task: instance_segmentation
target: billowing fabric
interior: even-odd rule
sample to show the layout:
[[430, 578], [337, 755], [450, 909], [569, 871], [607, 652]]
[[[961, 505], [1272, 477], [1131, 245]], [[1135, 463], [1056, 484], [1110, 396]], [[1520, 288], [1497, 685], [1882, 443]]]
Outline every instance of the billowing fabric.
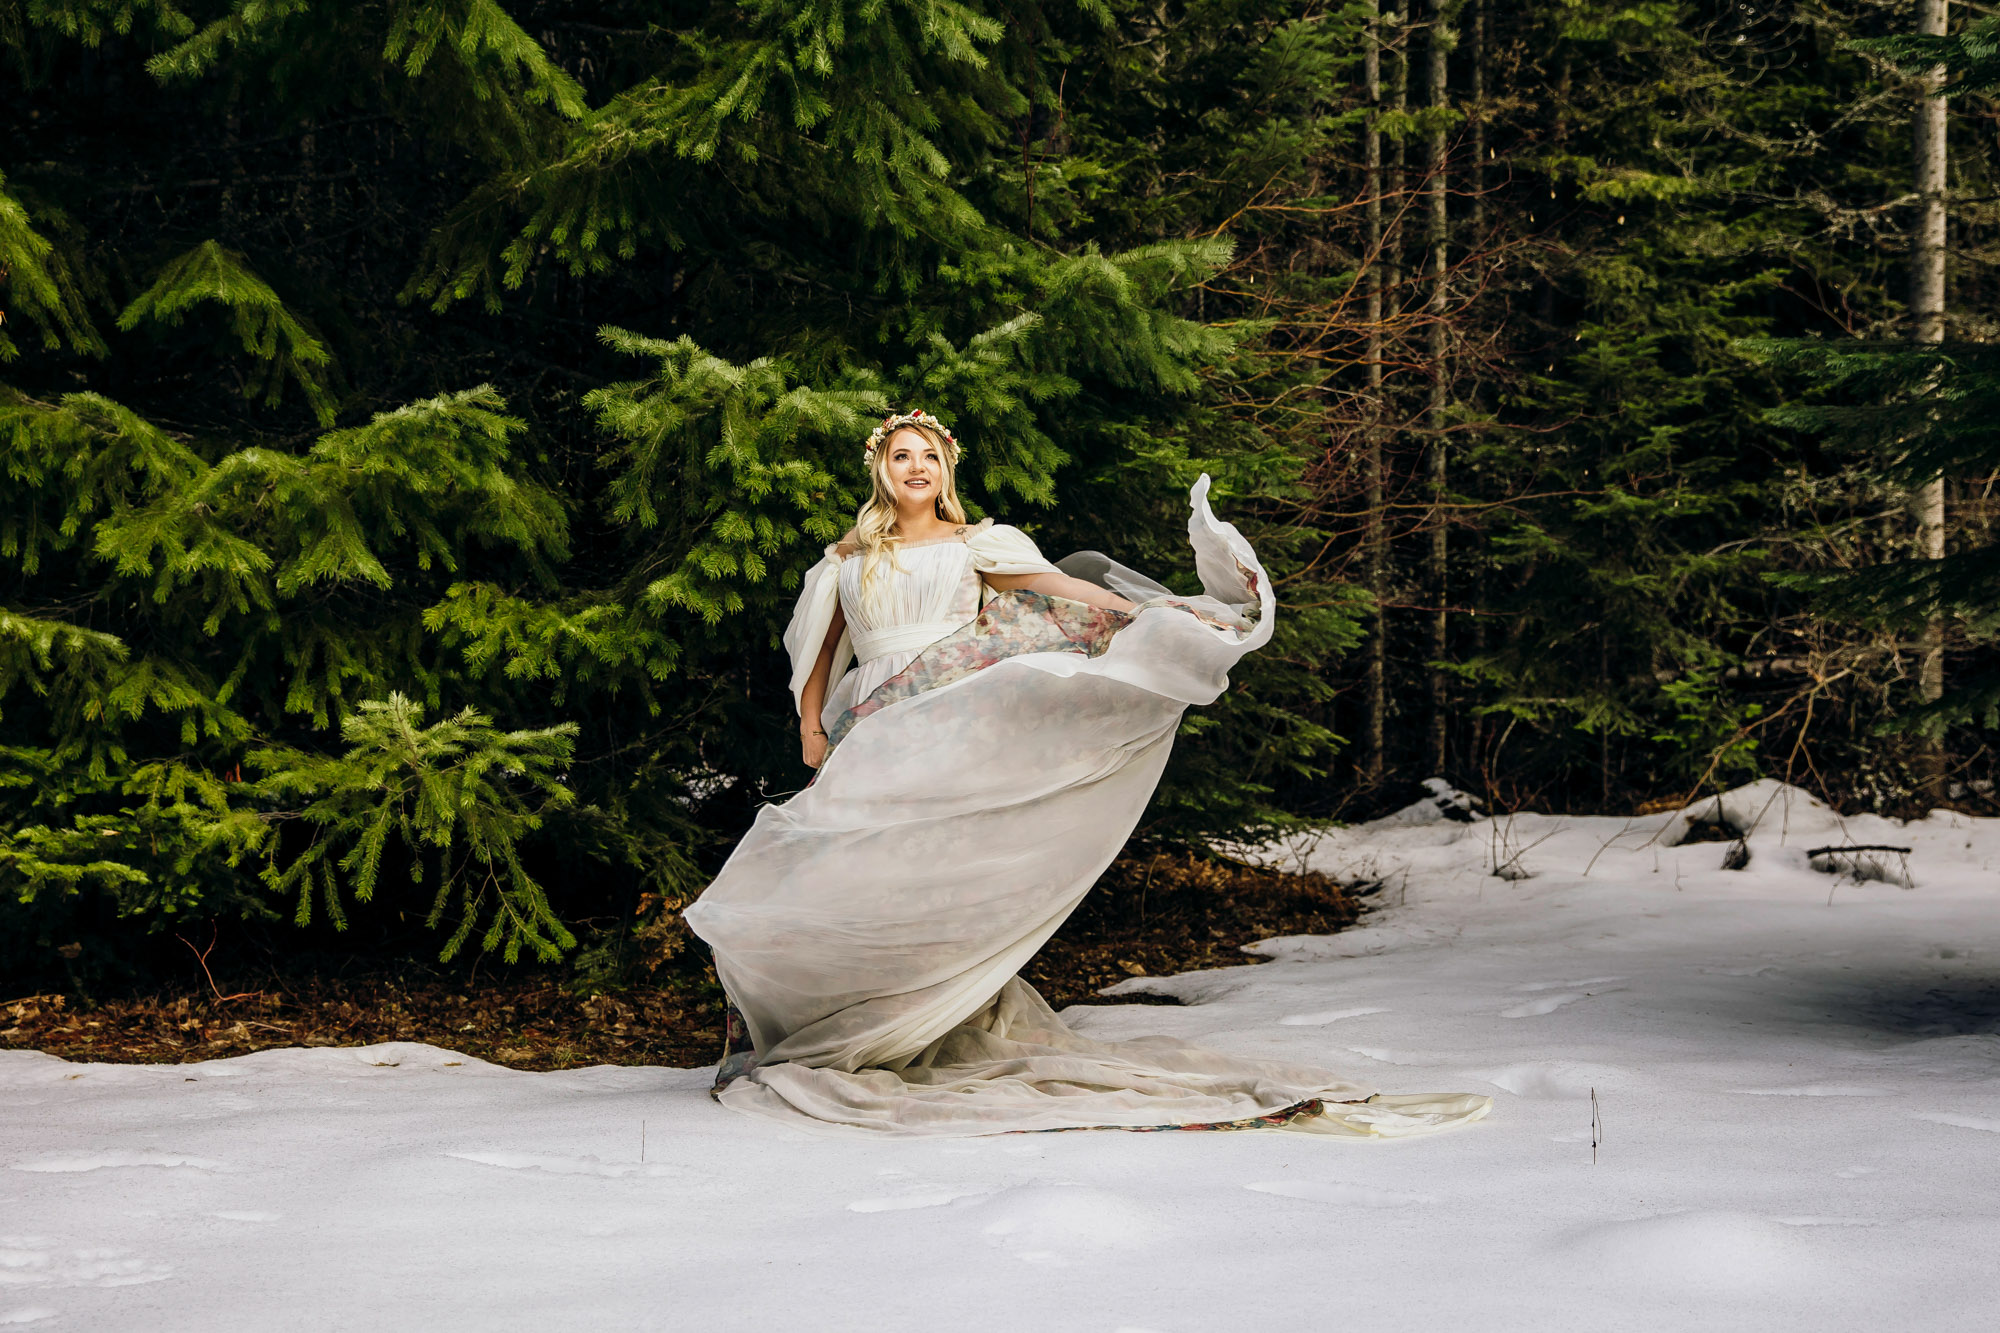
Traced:
[[[1422, 1132], [1480, 1118], [1491, 1102], [1471, 1095], [1386, 1099], [1323, 1070], [1239, 1059], [1164, 1038], [1101, 1044], [1069, 1031], [1016, 973], [1060, 926], [1125, 842], [1155, 788], [1184, 708], [1216, 699], [1235, 661], [1269, 641], [1276, 603], [1249, 544], [1208, 510], [1206, 477], [1193, 489], [1190, 535], [1205, 595], [1184, 600], [1094, 552], [1064, 560], [1063, 569], [1142, 603], [1130, 616], [1027, 593], [998, 599], [987, 621], [996, 641], [980, 649], [978, 632], [941, 634], [935, 664], [909, 671], [921, 651], [884, 652], [844, 674], [825, 715], [844, 732], [813, 784], [788, 802], [767, 807], [685, 920], [713, 949], [718, 976], [744, 1019], [756, 1051], [743, 1071], [726, 1065], [718, 1099], [733, 1108], [799, 1123], [923, 1136], [1035, 1130], [1281, 1124], [1286, 1129], [1372, 1138]], [[874, 588], [866, 606], [837, 552], [809, 578], [786, 645], [808, 673], [833, 620], [824, 585], [831, 581], [854, 634], [979, 618], [978, 574], [1051, 570], [1023, 534], [996, 526], [956, 542], [900, 551], [895, 586]]]

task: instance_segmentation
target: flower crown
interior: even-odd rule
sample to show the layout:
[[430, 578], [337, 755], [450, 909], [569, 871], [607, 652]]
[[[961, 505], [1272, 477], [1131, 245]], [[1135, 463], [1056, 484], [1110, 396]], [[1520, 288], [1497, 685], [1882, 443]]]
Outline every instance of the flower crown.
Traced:
[[864, 462], [871, 464], [878, 448], [896, 429], [906, 425], [919, 425], [935, 431], [945, 440], [950, 456], [949, 460], [955, 468], [959, 460], [961, 447], [953, 435], [938, 419], [918, 408], [906, 414], [898, 414], [885, 418], [871, 433], [864, 447]]

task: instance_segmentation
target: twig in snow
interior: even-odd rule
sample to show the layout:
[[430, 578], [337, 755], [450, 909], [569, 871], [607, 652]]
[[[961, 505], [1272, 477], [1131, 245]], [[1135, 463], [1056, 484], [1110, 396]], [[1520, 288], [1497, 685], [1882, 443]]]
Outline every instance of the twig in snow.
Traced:
[[1325, 835], [1323, 831], [1313, 831], [1286, 844], [1286, 849], [1294, 863], [1297, 873], [1306, 873], [1310, 868], [1311, 859]]
[[[1898, 856], [1899, 870], [1893, 874], [1872, 858], [1865, 860], [1859, 856], [1853, 856], [1846, 876], [1858, 883], [1870, 879], [1895, 883], [1906, 890], [1914, 887], [1908, 868], [1908, 858], [1914, 848], [1885, 844], [1851, 844], [1843, 846], [1825, 846], [1807, 850], [1808, 864], [1815, 869], [1836, 875], [1826, 905], [1832, 906], [1834, 894], [1842, 877], [1838, 874], [1839, 864], [1836, 858], [1844, 854], [1871, 852], [1893, 853]], [[1816, 863], [1824, 856], [1829, 864], [1823, 867]]]
[[[1499, 821], [1493, 821], [1496, 825], [1492, 848], [1489, 854], [1492, 867], [1490, 872], [1493, 876], [1512, 881], [1533, 877], [1522, 862], [1524, 855], [1564, 830], [1561, 822], [1535, 841], [1517, 849], [1513, 845], [1514, 815], [1510, 814], [1506, 818], [1504, 831], [1497, 827]], [[1502, 860], [1500, 854], [1503, 849], [1510, 853]]]
[[1583, 872], [1583, 877], [1589, 877], [1592, 868], [1604, 851], [1630, 831], [1632, 822], [1629, 818], [1623, 827], [1610, 838], [1601, 843], [1599, 849], [1590, 859]]
[[1592, 1164], [1596, 1166], [1598, 1158], [1598, 1150], [1601, 1139], [1601, 1116], [1597, 1095], [1593, 1086], [1590, 1091], [1591, 1110]]

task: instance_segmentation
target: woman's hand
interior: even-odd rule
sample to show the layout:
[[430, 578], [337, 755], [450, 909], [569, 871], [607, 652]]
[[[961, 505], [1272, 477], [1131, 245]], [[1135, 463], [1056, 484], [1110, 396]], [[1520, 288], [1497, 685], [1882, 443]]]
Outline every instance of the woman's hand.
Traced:
[[803, 763], [816, 770], [824, 761], [828, 748], [827, 738], [819, 720], [824, 716], [827, 691], [831, 682], [832, 665], [838, 644], [845, 632], [845, 615], [837, 603], [831, 622], [813, 667], [799, 697], [801, 743]]

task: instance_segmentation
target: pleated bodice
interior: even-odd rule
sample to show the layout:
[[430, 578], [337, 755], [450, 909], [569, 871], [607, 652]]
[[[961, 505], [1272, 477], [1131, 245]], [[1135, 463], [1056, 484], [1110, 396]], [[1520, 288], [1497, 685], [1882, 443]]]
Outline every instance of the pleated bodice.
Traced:
[[954, 538], [906, 546], [880, 564], [870, 587], [863, 588], [864, 558], [844, 559], [839, 570], [839, 598], [855, 653], [856, 666], [832, 693], [828, 710], [833, 716], [860, 701], [915, 659], [923, 649], [975, 618], [980, 610], [982, 582], [967, 543]]

